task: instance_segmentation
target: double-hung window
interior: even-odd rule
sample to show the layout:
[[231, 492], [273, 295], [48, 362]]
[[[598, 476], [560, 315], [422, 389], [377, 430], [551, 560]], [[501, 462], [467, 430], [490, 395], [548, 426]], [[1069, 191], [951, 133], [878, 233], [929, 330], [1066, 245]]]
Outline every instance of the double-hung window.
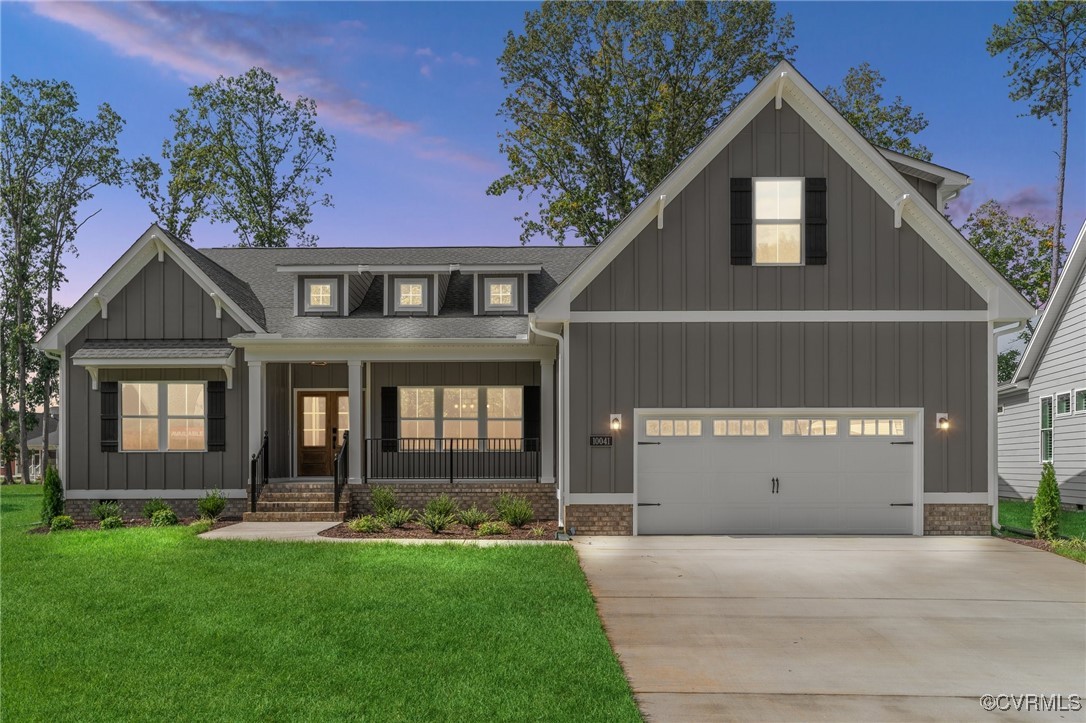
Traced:
[[121, 451], [204, 451], [206, 447], [206, 388], [204, 382], [122, 382], [120, 386], [121, 400]]
[[803, 192], [804, 179], [767, 179], [753, 180], [754, 204], [754, 264], [759, 265], [802, 265]]
[[400, 425], [399, 434], [403, 449], [433, 449], [433, 440], [436, 435], [435, 390], [431, 388], [404, 387], [399, 389]]
[[452, 445], [452, 449], [477, 449], [479, 434], [479, 389], [474, 387], [466, 388], [444, 388], [442, 396], [442, 437], [447, 443], [451, 440], [456, 440]]
[[502, 450], [519, 449], [523, 435], [523, 389], [519, 387], [495, 387], [486, 389], [486, 435], [489, 448]]
[[1053, 462], [1053, 398], [1049, 396], [1040, 398], [1040, 462]]
[[522, 387], [474, 387], [399, 387], [399, 432], [402, 450], [481, 450], [520, 450], [524, 431], [524, 392]]

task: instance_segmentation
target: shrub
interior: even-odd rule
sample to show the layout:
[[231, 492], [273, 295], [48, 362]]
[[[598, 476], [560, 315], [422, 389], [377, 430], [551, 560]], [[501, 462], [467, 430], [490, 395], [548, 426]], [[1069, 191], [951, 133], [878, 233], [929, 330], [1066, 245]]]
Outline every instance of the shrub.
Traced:
[[383, 485], [378, 485], [373, 487], [371, 494], [371, 504], [375, 515], [382, 517], [398, 507], [395, 494], [390, 487]]
[[490, 514], [474, 505], [459, 513], [459, 522], [473, 530], [478, 528], [482, 524], [490, 521]]
[[194, 530], [195, 534], [201, 534], [212, 529], [214, 522], [213, 520], [206, 518], [200, 518], [189, 524], [189, 528]]
[[110, 517], [116, 517], [120, 518], [122, 513], [120, 505], [117, 501], [103, 500], [96, 503], [92, 508], [92, 513], [100, 522]]
[[1045, 463], [1034, 503], [1031, 523], [1034, 532], [1038, 539], [1050, 540], [1058, 538], [1061, 509], [1060, 494], [1053, 465], [1049, 463]]
[[164, 509], [171, 509], [168, 504], [159, 498], [153, 498], [143, 505], [142, 514], [145, 519], [151, 519], [155, 512]]
[[50, 528], [51, 532], [74, 529], [75, 525], [73, 518], [67, 515], [61, 514], [59, 515], [54, 515], [50, 522]]
[[104, 518], [100, 522], [100, 529], [104, 530], [111, 529], [124, 528], [124, 520], [119, 516], [109, 516]]
[[46, 470], [43, 482], [43, 494], [41, 520], [43, 524], [50, 525], [55, 517], [64, 513], [64, 495], [59, 474], [55, 467], [50, 465]]
[[446, 493], [433, 498], [426, 503], [425, 512], [451, 517], [455, 517], [458, 511], [458, 507], [455, 501], [450, 498]]
[[208, 491], [197, 501], [197, 507], [201, 517], [205, 517], [214, 520], [218, 518], [226, 508], [227, 500], [225, 496], [220, 490], [213, 489]]
[[481, 524], [476, 531], [477, 537], [484, 537], [501, 535], [505, 535], [509, 533], [509, 528], [504, 522], [496, 521], [489, 521]]
[[412, 520], [413, 514], [411, 509], [394, 507], [380, 517], [381, 521], [390, 528], [401, 528]]
[[446, 529], [454, 523], [456, 519], [453, 514], [434, 509], [427, 503], [427, 508], [423, 513], [418, 516], [418, 522], [424, 526], [432, 533], [437, 534]]
[[366, 515], [350, 520], [346, 525], [353, 531], [363, 533], [376, 533], [385, 531], [385, 524], [377, 517], [370, 515]]
[[521, 528], [534, 519], [534, 511], [530, 502], [524, 497], [502, 495], [495, 504], [500, 519], [515, 528]]
[[150, 518], [152, 527], [164, 527], [177, 525], [179, 521], [175, 512], [167, 506], [166, 508], [155, 511]]

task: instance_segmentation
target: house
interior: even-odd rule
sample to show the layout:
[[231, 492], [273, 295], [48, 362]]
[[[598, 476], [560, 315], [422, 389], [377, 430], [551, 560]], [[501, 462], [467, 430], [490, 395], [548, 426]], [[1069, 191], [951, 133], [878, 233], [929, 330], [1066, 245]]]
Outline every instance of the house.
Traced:
[[[38, 420], [35, 436], [28, 439], [28, 447], [30, 451], [31, 459], [30, 471], [32, 479], [41, 479], [45, 468], [49, 465], [55, 465], [57, 458], [56, 453], [59, 437], [59, 407], [51, 406], [47, 416], [40, 413], [36, 415]], [[46, 454], [43, 462], [42, 455], [43, 441], [45, 444]]]
[[[484, 503], [506, 489], [531, 496], [538, 512], [578, 534], [749, 533], [987, 534], [996, 497], [995, 338], [1034, 311], [941, 215], [943, 204], [970, 182], [962, 173], [875, 148], [861, 137], [790, 64], [782, 63], [597, 247], [216, 249], [197, 250], [153, 225], [39, 343], [62, 360], [61, 470], [71, 511], [83, 515], [92, 500], [166, 498], [185, 508], [208, 487], [221, 487], [250, 519], [328, 515], [328, 511], [292, 511], [284, 489], [325, 495], [339, 515], [367, 510], [369, 485], [392, 484], [412, 505], [441, 492]], [[277, 486], [276, 481], [318, 480], [306, 487]]]
[[1086, 503], [1086, 240], [1086, 227], [1084, 223], [1069, 253], [1060, 278], [1010, 382], [998, 389], [999, 475], [999, 496], [1014, 499], [1032, 499], [1035, 495], [1044, 462], [1051, 462], [1055, 469], [1063, 503], [1081, 509]]

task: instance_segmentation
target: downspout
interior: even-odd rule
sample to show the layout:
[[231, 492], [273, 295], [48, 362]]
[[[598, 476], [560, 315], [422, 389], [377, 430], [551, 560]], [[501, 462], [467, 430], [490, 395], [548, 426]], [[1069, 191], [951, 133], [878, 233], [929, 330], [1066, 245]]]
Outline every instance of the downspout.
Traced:
[[556, 463], [555, 474], [558, 480], [557, 492], [558, 502], [558, 526], [560, 530], [565, 530], [564, 517], [564, 502], [565, 498], [564, 489], [566, 483], [564, 471], [565, 443], [565, 419], [563, 413], [564, 409], [562, 404], [564, 388], [567, 382], [563, 373], [560, 360], [564, 359], [564, 337], [560, 334], [544, 330], [537, 327], [533, 315], [529, 315], [529, 327], [532, 333], [555, 340], [558, 346], [557, 375], [559, 388], [556, 390], [555, 415], [557, 422], [556, 444], [558, 453]]
[[998, 403], [998, 394], [996, 390], [998, 383], [998, 339], [1002, 336], [1020, 331], [1026, 325], [1027, 320], [1020, 321], [997, 328], [993, 324], [990, 343], [992, 357], [989, 362], [993, 379], [991, 383], [990, 396], [989, 423], [990, 427], [989, 442], [989, 457], [991, 470], [989, 476], [989, 501], [992, 512], [992, 525], [997, 530], [1002, 530], [999, 520], [998, 471], [998, 420], [996, 407]]

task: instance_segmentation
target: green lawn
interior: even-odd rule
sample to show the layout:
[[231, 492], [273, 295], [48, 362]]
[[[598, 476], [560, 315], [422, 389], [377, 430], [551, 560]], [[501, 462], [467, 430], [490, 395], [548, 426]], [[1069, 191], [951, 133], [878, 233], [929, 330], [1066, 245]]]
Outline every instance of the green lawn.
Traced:
[[[1007, 500], [1001, 499], [999, 503], [999, 518], [1000, 524], [1028, 530], [1032, 529], [1033, 502]], [[1061, 515], [1060, 534], [1066, 537], [1086, 538], [1086, 511], [1071, 511], [1063, 510]]]
[[206, 541], [184, 528], [24, 534], [37, 517], [41, 488], [4, 487], [0, 493], [0, 655], [0, 717], [4, 720], [259, 720], [460, 721], [473, 720], [636, 721], [640, 718], [627, 683], [605, 637], [573, 550], [566, 546], [488, 547]]

